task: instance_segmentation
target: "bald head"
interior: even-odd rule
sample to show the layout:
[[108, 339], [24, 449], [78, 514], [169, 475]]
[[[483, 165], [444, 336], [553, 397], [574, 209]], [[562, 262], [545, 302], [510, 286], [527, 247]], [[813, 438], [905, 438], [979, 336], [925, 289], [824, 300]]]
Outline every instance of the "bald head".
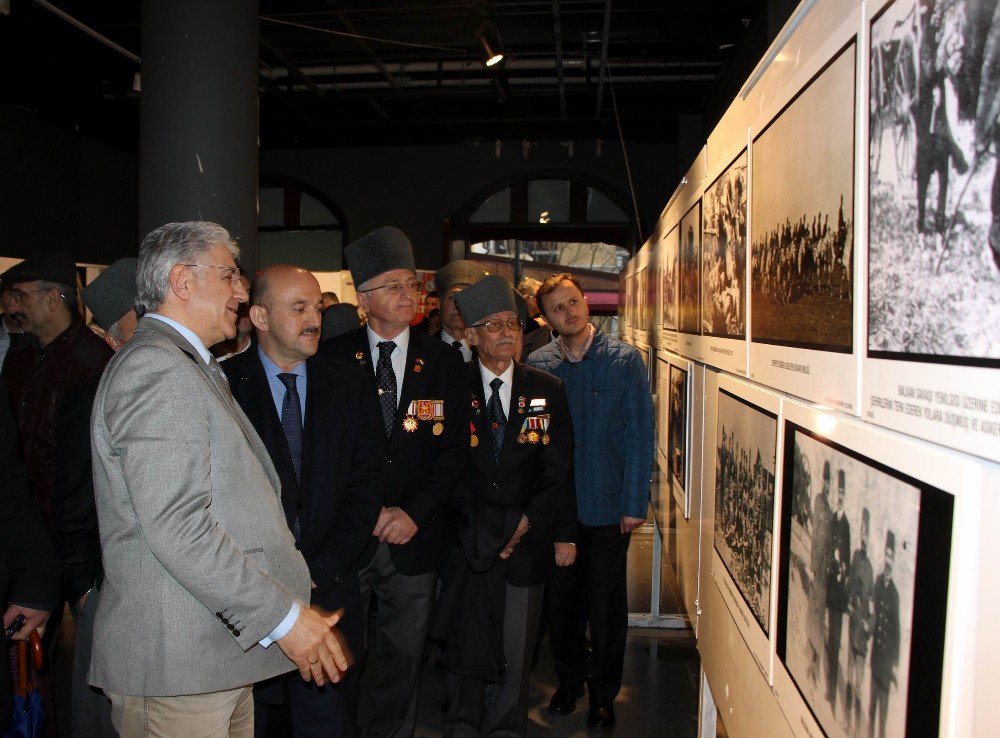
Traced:
[[250, 317], [257, 331], [260, 347], [271, 360], [284, 370], [289, 371], [297, 364], [314, 355], [317, 351], [320, 334], [322, 310], [322, 298], [319, 283], [313, 275], [304, 269], [290, 265], [279, 264], [268, 267], [259, 274], [254, 284], [251, 299]]

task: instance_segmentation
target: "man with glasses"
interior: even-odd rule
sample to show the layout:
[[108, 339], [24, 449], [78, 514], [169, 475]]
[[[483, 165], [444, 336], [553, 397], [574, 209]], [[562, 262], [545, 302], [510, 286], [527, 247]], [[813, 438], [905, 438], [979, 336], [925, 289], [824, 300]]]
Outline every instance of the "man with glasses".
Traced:
[[434, 280], [436, 290], [440, 298], [441, 319], [442, 329], [434, 336], [455, 347], [462, 353], [463, 360], [467, 362], [472, 359], [472, 350], [465, 336], [465, 324], [455, 302], [456, 297], [462, 290], [486, 276], [484, 269], [478, 264], [469, 260], [456, 260], [436, 271]]
[[447, 540], [440, 512], [452, 494], [469, 455], [469, 411], [465, 372], [461, 355], [442, 342], [409, 327], [416, 310], [418, 289], [412, 247], [406, 235], [393, 227], [382, 227], [346, 247], [344, 252], [357, 290], [359, 304], [368, 314], [368, 324], [323, 343], [321, 355], [353, 364], [373, 374], [384, 434], [386, 471], [385, 497], [370, 544], [360, 560], [359, 578], [365, 615], [372, 590], [378, 601], [378, 650], [368, 660], [360, 684], [360, 697], [348, 695], [348, 719], [370, 736], [412, 736], [415, 728], [418, 678], [439, 567]]
[[[517, 312], [513, 289], [500, 275], [493, 275], [476, 282], [457, 295], [456, 302], [467, 325], [466, 338], [478, 353], [467, 369], [470, 393], [472, 437], [469, 462], [450, 506], [458, 545], [452, 546], [435, 622], [446, 621], [449, 708], [445, 717], [445, 735], [525, 736], [527, 730], [528, 674], [541, 614], [544, 583], [555, 567], [553, 551], [561, 508], [574, 504], [571, 481], [573, 432], [563, 381], [515, 360], [522, 328]], [[485, 700], [486, 687], [492, 688], [492, 698]]]
[[0, 275], [0, 370], [2, 370], [6, 355], [12, 346], [23, 334], [18, 320], [11, 315], [11, 289], [8, 280], [9, 271]]
[[3, 371], [20, 437], [22, 458], [27, 468], [33, 492], [47, 525], [51, 526], [54, 477], [57, 461], [57, 430], [61, 402], [68, 391], [81, 385], [102, 372], [112, 354], [111, 349], [95, 334], [87, 328], [77, 308], [76, 267], [72, 258], [63, 252], [42, 252], [20, 263], [4, 275], [4, 287], [9, 286], [10, 312], [27, 335], [7, 354]]

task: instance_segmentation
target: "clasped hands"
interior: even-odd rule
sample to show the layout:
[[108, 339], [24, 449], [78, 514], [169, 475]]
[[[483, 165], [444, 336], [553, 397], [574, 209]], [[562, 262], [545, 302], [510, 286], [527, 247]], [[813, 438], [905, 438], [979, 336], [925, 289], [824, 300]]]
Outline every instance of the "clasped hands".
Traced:
[[388, 543], [396, 545], [405, 545], [411, 540], [418, 530], [417, 526], [410, 516], [400, 508], [395, 506], [381, 509], [379, 516], [372, 535], [378, 538], [380, 543]]
[[335, 627], [344, 614], [343, 608], [331, 613], [315, 605], [302, 607], [292, 629], [276, 643], [293, 662], [306, 682], [313, 681], [320, 687], [328, 680], [334, 683], [338, 682], [353, 661], [353, 657], [339, 629]]

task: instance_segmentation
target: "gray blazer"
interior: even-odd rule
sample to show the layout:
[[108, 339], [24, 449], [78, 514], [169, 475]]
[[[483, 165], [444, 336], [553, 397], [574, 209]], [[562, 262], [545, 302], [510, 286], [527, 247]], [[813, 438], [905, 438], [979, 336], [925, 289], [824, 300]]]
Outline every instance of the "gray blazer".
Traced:
[[283, 619], [294, 601], [309, 603], [310, 576], [283, 516], [279, 498], [280, 482], [267, 452], [249, 421], [191, 344], [164, 322], [143, 317], [132, 340], [109, 362], [98, 388], [92, 418], [93, 475], [105, 574], [96, 615], [89, 683], [123, 695], [162, 696], [205, 693], [241, 687], [292, 670], [294, 666], [275, 644], [266, 649], [258, 645]]

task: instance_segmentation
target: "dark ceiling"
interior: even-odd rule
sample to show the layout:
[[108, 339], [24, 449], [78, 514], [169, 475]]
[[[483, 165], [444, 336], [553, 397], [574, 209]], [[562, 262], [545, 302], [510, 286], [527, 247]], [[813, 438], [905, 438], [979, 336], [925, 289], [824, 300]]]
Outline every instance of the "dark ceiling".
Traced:
[[[434, 144], [479, 140], [564, 140], [574, 138], [618, 138], [615, 108], [625, 137], [637, 141], [675, 141], [679, 114], [700, 114], [751, 26], [764, 14], [765, 0], [512, 0], [487, 3], [408, 0], [260, 0], [260, 52], [261, 146], [267, 148]], [[0, 103], [126, 150], [137, 150], [139, 94], [132, 90], [140, 49], [140, 2], [133, 0], [0, 0], [0, 47]], [[483, 25], [496, 27], [508, 58], [501, 64], [486, 70], [470, 29]], [[120, 47], [117, 51], [77, 27], [86, 26]]]

